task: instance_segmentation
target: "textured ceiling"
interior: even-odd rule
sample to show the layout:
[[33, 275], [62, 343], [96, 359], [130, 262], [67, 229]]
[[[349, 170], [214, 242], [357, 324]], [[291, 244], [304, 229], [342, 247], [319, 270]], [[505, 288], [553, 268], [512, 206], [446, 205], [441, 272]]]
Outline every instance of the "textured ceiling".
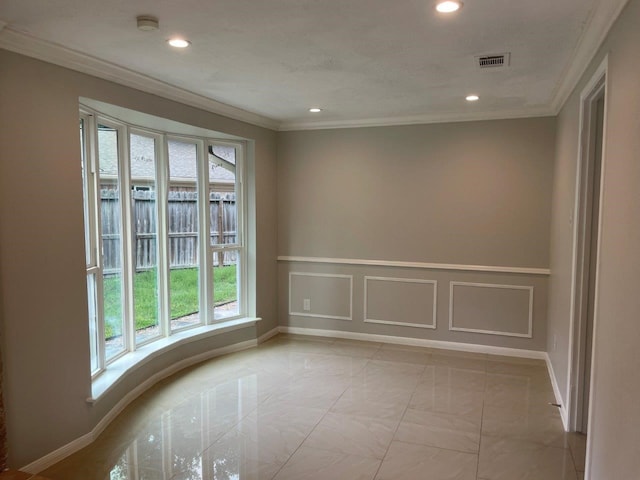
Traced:
[[[447, 16], [435, 12], [433, 0], [183, 0], [171, 2], [164, 0], [1, 0], [0, 18], [10, 30], [100, 59], [222, 103], [267, 117], [284, 126], [307, 125], [311, 122], [330, 124], [399, 122], [408, 119], [516, 116], [550, 114], [553, 101], [600, 0], [468, 0], [458, 13]], [[497, 70], [479, 70], [474, 63], [474, 55], [511, 52], [511, 67]], [[160, 30], [145, 33], [136, 29], [136, 15], [151, 14], [160, 18]], [[167, 46], [165, 39], [179, 33], [193, 42], [190, 48], [180, 52]], [[467, 93], [477, 93], [482, 99], [472, 105], [463, 100]], [[307, 111], [310, 106], [320, 106], [324, 111], [314, 116]]]

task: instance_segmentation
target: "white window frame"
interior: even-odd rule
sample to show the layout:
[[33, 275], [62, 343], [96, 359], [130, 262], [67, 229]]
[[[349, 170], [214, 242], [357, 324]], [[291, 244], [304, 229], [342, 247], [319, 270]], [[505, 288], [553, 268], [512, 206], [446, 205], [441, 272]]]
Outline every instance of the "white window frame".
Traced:
[[[211, 245], [209, 235], [207, 239], [207, 269], [210, 270], [214, 263], [213, 256], [219, 252], [223, 253], [233, 251], [237, 253], [237, 271], [238, 307], [239, 315], [218, 319], [217, 322], [237, 318], [247, 312], [247, 295], [240, 292], [247, 292], [247, 261], [245, 235], [247, 228], [245, 207], [246, 203], [246, 195], [244, 184], [245, 149], [243, 143], [221, 140], [210, 140], [206, 145], [208, 153], [208, 147], [217, 145], [235, 148], [235, 170], [236, 182], [235, 186], [236, 208], [236, 244], [221, 244], [224, 233], [221, 226], [219, 244]], [[211, 302], [211, 318], [215, 319], [214, 296], [215, 283], [211, 282], [212, 289], [206, 293]], [[211, 183], [207, 177], [207, 201]], [[206, 173], [208, 177], [209, 168], [207, 164]], [[207, 222], [209, 222], [209, 216], [207, 211]], [[208, 227], [210, 233], [210, 224]]]
[[[82, 133], [83, 137], [83, 156], [82, 160], [85, 173], [83, 180], [86, 205], [83, 205], [85, 220], [85, 238], [89, 240], [85, 248], [89, 251], [85, 251], [87, 282], [90, 276], [94, 276], [95, 302], [95, 319], [96, 351], [89, 354], [96, 356], [96, 369], [91, 372], [93, 377], [97, 376], [104, 371], [104, 344], [104, 325], [102, 317], [103, 311], [103, 303], [102, 296], [97, 293], [103, 290], [102, 270], [99, 263], [98, 242], [100, 227], [96, 197], [96, 192], [99, 191], [97, 169], [97, 141], [95, 123], [95, 116], [81, 108], [80, 117], [83, 123]], [[88, 298], [88, 302], [93, 302], [92, 298]], [[90, 324], [90, 335], [92, 335], [92, 329]]]
[[[166, 217], [166, 210], [168, 194], [166, 173], [163, 166], [167, 164], [164, 145], [163, 136], [152, 131], [130, 126], [127, 134], [127, 143], [131, 152], [131, 135], [135, 135], [153, 139], [154, 143], [154, 154], [156, 205], [156, 240], [157, 248], [156, 257], [159, 261], [161, 256], [168, 259], [166, 227], [166, 223], [159, 220]], [[158, 315], [159, 334], [142, 342], [136, 343], [135, 320], [135, 297], [131, 291], [132, 314], [130, 325], [131, 335], [136, 349], [165, 337], [169, 327], [168, 317], [169, 307], [165, 301], [168, 297], [168, 270], [166, 262], [157, 261]], [[135, 226], [131, 217], [130, 226], [130, 233], [129, 237], [132, 245], [131, 256], [135, 247]], [[129, 165], [128, 177], [131, 185], [131, 165]]]
[[[203, 294], [206, 290], [206, 284], [211, 281], [206, 272], [203, 273], [204, 258], [203, 241], [203, 228], [208, 225], [208, 213], [205, 215], [203, 192], [204, 185], [208, 185], [208, 178], [206, 169], [203, 165], [205, 162], [204, 145], [205, 141], [201, 137], [171, 134], [165, 134], [163, 145], [166, 151], [166, 160], [164, 167], [167, 176], [165, 186], [167, 193], [167, 197], [162, 201], [168, 206], [168, 200], [169, 184], [171, 179], [170, 174], [170, 162], [168, 146], [169, 142], [172, 141], [194, 144], [196, 147], [197, 177], [196, 182], [198, 222], [198, 246], [199, 250], [198, 267], [199, 279], [198, 286], [200, 322], [191, 326], [185, 327], [173, 330], [172, 331], [169, 318], [169, 334], [180, 332], [193, 328], [209, 324], [208, 317], [208, 307]], [[165, 260], [168, 272], [170, 263], [169, 252], [168, 228], [166, 228], [167, 250]], [[170, 313], [170, 288], [169, 277], [167, 274], [167, 281], [168, 289], [167, 296], [168, 308]], [[203, 319], [202, 312], [206, 312]], [[203, 182], [207, 180], [206, 184]]]
[[[101, 113], [92, 108], [81, 105], [80, 116], [83, 122], [86, 200], [88, 204], [87, 215], [89, 247], [87, 269], [87, 277], [95, 274], [97, 346], [97, 368], [91, 372], [93, 381], [107, 369], [108, 365], [139, 348], [177, 333], [194, 328], [239, 319], [248, 315], [248, 274], [246, 233], [248, 228], [246, 211], [247, 193], [244, 188], [245, 180], [246, 142], [194, 135], [184, 135], [138, 126]], [[169, 236], [167, 221], [169, 184], [170, 180], [168, 143], [172, 140], [197, 144], [197, 186], [198, 198], [199, 296], [200, 322], [192, 326], [171, 331], [169, 274], [170, 270]], [[133, 280], [135, 274], [134, 243], [135, 228], [131, 208], [131, 181], [130, 148], [131, 134], [154, 138], [155, 146], [157, 251], [159, 335], [136, 344]], [[124, 351], [106, 361], [104, 326], [104, 291], [102, 254], [99, 249], [101, 244], [101, 226], [99, 192], [98, 123], [118, 130], [118, 177], [119, 199], [122, 211], [120, 228], [121, 246], [123, 337]], [[209, 196], [210, 187], [208, 149], [209, 145], [220, 145], [234, 148], [236, 155], [235, 167], [236, 184], [237, 243], [227, 246], [211, 245], [210, 235]], [[213, 254], [219, 251], [237, 251], [237, 266], [238, 314], [215, 320], [214, 307]]]

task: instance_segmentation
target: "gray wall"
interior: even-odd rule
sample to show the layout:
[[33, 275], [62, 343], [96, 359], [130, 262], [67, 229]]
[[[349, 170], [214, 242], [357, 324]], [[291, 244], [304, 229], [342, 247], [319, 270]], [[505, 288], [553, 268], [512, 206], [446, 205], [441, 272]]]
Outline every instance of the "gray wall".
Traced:
[[588, 439], [591, 456], [587, 464], [587, 474], [592, 480], [637, 478], [640, 467], [640, 410], [637, 405], [640, 394], [640, 356], [638, 348], [640, 337], [638, 278], [640, 266], [640, 65], [637, 60], [640, 41], [640, 0], [630, 0], [570, 99], [564, 106], [558, 120], [556, 181], [554, 190], [549, 319], [549, 347], [555, 333], [558, 337], [558, 349], [550, 354], [563, 394], [567, 386], [570, 284], [570, 259], [572, 255], [572, 228], [568, 225], [569, 213], [573, 207], [578, 143], [579, 95], [605, 55], [609, 53], [608, 91], [605, 138], [603, 199], [602, 210], [602, 235], [600, 247], [600, 271], [594, 342], [592, 416]]
[[[11, 467], [20, 467], [60, 447], [90, 431], [99, 419], [118, 400], [113, 394], [92, 408], [84, 401], [90, 394], [89, 352], [83, 234], [82, 194], [78, 126], [78, 99], [82, 96], [193, 125], [255, 140], [257, 279], [257, 314], [265, 319], [252, 332], [230, 336], [233, 341], [254, 338], [276, 326], [276, 210], [276, 136], [274, 132], [206, 112], [56, 66], [0, 50], [0, 264], [0, 297], [3, 301], [0, 319], [4, 325], [1, 345], [5, 371], [5, 390]], [[217, 347], [215, 341], [194, 343], [178, 351], [182, 358]], [[135, 384], [143, 378], [131, 377], [130, 383]]]
[[[298, 262], [282, 262], [279, 269], [280, 311], [279, 317], [286, 326], [441, 341], [541, 351], [545, 349], [547, 280], [546, 276], [475, 272], [457, 272], [410, 268], [306, 264]], [[453, 328], [468, 328], [492, 331], [499, 334], [488, 334], [449, 330], [450, 282], [458, 282], [466, 285], [454, 285]], [[529, 290], [504, 288], [504, 286], [533, 287], [532, 323], [533, 337], [529, 338], [509, 335], [526, 333], [529, 325]], [[432, 284], [414, 283], [417, 279], [436, 283], [437, 291], [435, 297], [436, 309], [433, 313], [434, 294]], [[315, 281], [323, 282], [316, 289], [310, 288], [307, 280], [309, 273]], [[501, 296], [504, 303], [487, 305], [495, 295]], [[304, 298], [310, 299], [310, 310], [305, 312], [303, 305]], [[488, 285], [484, 287], [467, 286], [468, 283]], [[436, 323], [437, 329], [423, 327]], [[412, 325], [398, 325], [405, 322]]]
[[[513, 120], [333, 130], [282, 132], [278, 139], [278, 255], [493, 266], [548, 268], [549, 256], [549, 231], [555, 136], [555, 118], [533, 118]], [[280, 262], [279, 272], [280, 318], [284, 325], [433, 339], [537, 350], [544, 350], [546, 341], [546, 277], [535, 275], [456, 272], [427, 269], [334, 266], [305, 263]], [[451, 281], [509, 285], [534, 286], [533, 339], [508, 336], [449, 331], [449, 293]], [[468, 328], [521, 334], [529, 305], [523, 307], [521, 290], [475, 289], [473, 296], [458, 288], [454, 304], [454, 325]], [[389, 291], [378, 303], [392, 303], [400, 297], [413, 298], [413, 311], [403, 303], [396, 306], [400, 315], [390, 319], [424, 318], [423, 291], [407, 278], [438, 281], [437, 330], [364, 322], [364, 305], [373, 301], [364, 294], [365, 275], [405, 279], [378, 291]], [[338, 279], [335, 289], [320, 287], [327, 280], [317, 280], [318, 292], [299, 285], [307, 277], [294, 275], [289, 285], [289, 273], [345, 274], [353, 277], [351, 321], [329, 317], [346, 317], [322, 310], [322, 306], [346, 301], [344, 282]], [[488, 305], [499, 290], [512, 304], [477, 319], [475, 326], [462, 317], [466, 309]], [[302, 316], [298, 307], [289, 314], [289, 289], [295, 305], [309, 297], [313, 308]]]
[[[85, 400], [90, 392], [83, 254], [81, 196], [77, 118], [78, 96], [85, 96], [152, 114], [256, 140], [256, 166], [258, 314], [264, 317], [258, 335], [276, 325], [276, 301], [282, 324], [543, 349], [545, 340], [562, 394], [567, 386], [572, 237], [569, 215], [573, 209], [577, 153], [579, 93], [605, 54], [609, 52], [609, 81], [604, 182], [603, 225], [595, 348], [589, 470], [593, 479], [634, 478], [640, 470], [639, 413], [636, 400], [640, 397], [640, 357], [637, 346], [640, 335], [638, 283], [640, 232], [640, 66], [636, 60], [639, 41], [640, 0], [631, 0], [556, 122], [555, 118], [331, 131], [279, 133], [277, 172], [275, 168], [276, 138], [275, 133], [0, 50], [0, 315], [12, 466], [20, 466], [86, 433], [97, 422]], [[462, 281], [535, 286], [533, 340], [446, 331], [448, 282]], [[422, 279], [438, 281], [437, 330], [364, 323], [364, 276]], [[290, 272], [353, 276], [352, 321], [289, 315], [288, 282]], [[280, 289], [276, 296], [276, 221], [278, 230], [277, 253], [289, 255], [550, 268], [547, 326], [545, 321], [547, 277], [465, 272], [454, 274], [435, 270], [283, 263], [278, 266]], [[424, 312], [431, 304], [421, 304], [420, 311], [401, 310], [401, 319], [424, 324], [432, 321]], [[344, 292], [325, 285], [321, 290], [342, 300], [332, 307], [344, 310]], [[47, 250], [36, 233], [54, 228], [57, 234], [46, 239]], [[183, 352], [189, 356], [210, 347], [199, 342]], [[26, 188], [31, 193], [21, 202], [8, 201]], [[322, 315], [326, 297], [310, 305]], [[498, 323], [498, 328], [522, 328], [519, 322]], [[245, 333], [237, 333], [233, 341], [247, 338]], [[411, 299], [409, 288], [398, 296]]]
[[568, 400], [566, 396], [569, 364], [568, 353], [571, 334], [570, 329], [571, 292], [573, 252], [573, 218], [575, 204], [579, 125], [578, 112], [578, 94], [574, 93], [565, 104], [558, 117], [556, 149], [556, 159], [554, 179], [551, 237], [551, 256], [550, 260], [551, 274], [549, 279], [548, 322], [548, 335], [547, 350], [562, 397], [562, 404], [566, 406]]
[[278, 143], [278, 233], [278, 255], [292, 255], [531, 267], [549, 267], [549, 226], [554, 150], [555, 121], [552, 117], [527, 119], [375, 128], [288, 132], [280, 133]]

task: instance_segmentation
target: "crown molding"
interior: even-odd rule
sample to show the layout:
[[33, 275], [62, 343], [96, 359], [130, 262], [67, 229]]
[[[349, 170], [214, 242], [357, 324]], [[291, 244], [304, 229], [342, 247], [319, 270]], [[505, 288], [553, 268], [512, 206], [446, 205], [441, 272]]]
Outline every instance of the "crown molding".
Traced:
[[14, 30], [10, 27], [2, 28], [7, 25], [0, 20], [0, 48], [48, 62], [80, 72], [104, 79], [194, 107], [254, 125], [274, 130], [278, 130], [279, 122], [273, 119], [216, 101], [207, 97], [190, 92], [181, 88], [100, 59]]
[[555, 112], [546, 107], [531, 108], [505, 111], [495, 111], [455, 113], [432, 113], [421, 115], [397, 117], [384, 117], [367, 119], [353, 120], [283, 122], [278, 129], [284, 131], [330, 129], [347, 128], [375, 127], [441, 123], [495, 120], [555, 116]]
[[575, 88], [598, 51], [615, 22], [628, 2], [628, 0], [607, 0], [597, 2], [588, 20], [585, 28], [575, 48], [571, 59], [558, 83], [551, 102], [551, 108], [556, 116]]
[[283, 122], [232, 106], [195, 93], [86, 54], [16, 31], [0, 19], [0, 48], [15, 52], [94, 76], [240, 121], [269, 129], [282, 131], [374, 127], [491, 120], [552, 116], [557, 115], [590, 64], [609, 31], [629, 0], [608, 0], [597, 3], [575, 48], [572, 57], [556, 87], [548, 106], [493, 112], [436, 113], [408, 116], [398, 116], [348, 120], [304, 121]]

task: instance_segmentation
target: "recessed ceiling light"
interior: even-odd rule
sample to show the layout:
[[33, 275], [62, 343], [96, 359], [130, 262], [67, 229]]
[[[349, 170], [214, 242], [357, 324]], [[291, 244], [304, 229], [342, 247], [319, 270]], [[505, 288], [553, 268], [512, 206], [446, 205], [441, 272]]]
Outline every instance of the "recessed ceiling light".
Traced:
[[191, 45], [191, 42], [182, 38], [176, 37], [177, 38], [172, 38], [168, 40], [169, 45], [176, 48], [185, 48]]
[[309, 111], [309, 112], [314, 113], [318, 113], [322, 111], [322, 109], [315, 107], [314, 108], [310, 108]]
[[462, 2], [453, 0], [443, 1], [439, 2], [436, 6], [436, 11], [443, 13], [450, 13], [454, 12], [458, 10], [462, 7]]
[[466, 96], [466, 100], [470, 102], [474, 102], [479, 100], [479, 96], [474, 94], [473, 94]]

